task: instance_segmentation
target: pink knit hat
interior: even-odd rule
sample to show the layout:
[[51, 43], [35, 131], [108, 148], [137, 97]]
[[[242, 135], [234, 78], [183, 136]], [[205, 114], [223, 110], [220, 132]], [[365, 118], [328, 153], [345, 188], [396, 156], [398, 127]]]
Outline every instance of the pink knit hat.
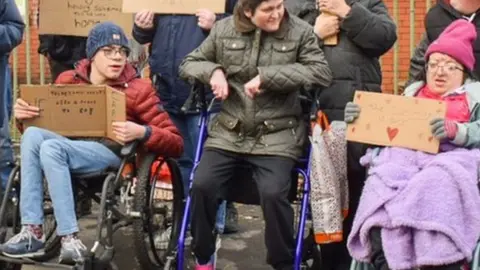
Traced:
[[440, 35], [434, 42], [430, 44], [425, 55], [425, 59], [428, 59], [431, 54], [437, 52], [446, 54], [453, 58], [470, 71], [472, 71], [475, 63], [475, 59], [473, 49], [473, 43], [477, 37], [476, 27], [470, 22], [464, 19], [458, 19], [450, 24]]

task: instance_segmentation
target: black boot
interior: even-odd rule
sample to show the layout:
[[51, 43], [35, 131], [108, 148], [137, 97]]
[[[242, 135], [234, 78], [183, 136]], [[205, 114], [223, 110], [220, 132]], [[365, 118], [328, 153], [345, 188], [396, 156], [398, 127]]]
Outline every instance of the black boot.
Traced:
[[375, 227], [370, 230], [371, 251], [371, 263], [374, 267], [377, 270], [389, 270], [388, 263], [387, 263], [383, 249], [381, 235], [381, 229], [379, 227]]

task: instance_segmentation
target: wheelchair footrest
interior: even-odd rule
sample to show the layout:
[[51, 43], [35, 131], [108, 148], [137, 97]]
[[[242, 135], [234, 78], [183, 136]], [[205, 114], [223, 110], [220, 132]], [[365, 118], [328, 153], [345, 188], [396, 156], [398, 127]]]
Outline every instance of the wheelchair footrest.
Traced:
[[36, 265], [48, 268], [64, 269], [68, 269], [73, 270], [77, 269], [76, 266], [75, 266], [60, 264], [45, 262], [41, 262], [28, 258], [13, 258], [2, 255], [0, 255], [0, 261], [2, 261], [14, 264], [23, 265]]

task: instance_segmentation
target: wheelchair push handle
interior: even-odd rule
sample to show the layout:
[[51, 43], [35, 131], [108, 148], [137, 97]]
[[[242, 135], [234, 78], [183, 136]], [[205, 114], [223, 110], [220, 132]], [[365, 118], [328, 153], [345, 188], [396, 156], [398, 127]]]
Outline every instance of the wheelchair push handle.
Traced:
[[215, 102], [215, 98], [207, 105], [205, 86], [202, 82], [193, 78], [188, 78], [188, 82], [191, 86], [191, 90], [187, 99], [183, 106], [182, 105], [181, 111], [186, 114], [191, 113], [209, 112]]
[[140, 143], [139, 140], [135, 140], [133, 141], [128, 143], [123, 146], [120, 153], [122, 157], [127, 157], [133, 155], [136, 151], [139, 144]]

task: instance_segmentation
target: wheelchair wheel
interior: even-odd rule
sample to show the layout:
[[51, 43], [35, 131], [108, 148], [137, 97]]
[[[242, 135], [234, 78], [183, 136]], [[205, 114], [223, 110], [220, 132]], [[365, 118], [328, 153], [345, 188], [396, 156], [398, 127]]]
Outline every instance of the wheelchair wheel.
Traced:
[[303, 269], [310, 269], [312, 270], [317, 269], [321, 269], [321, 254], [320, 245], [319, 245], [315, 242], [313, 228], [310, 228], [308, 233], [304, 239], [303, 246], [302, 264], [305, 268]]
[[[7, 208], [5, 218], [9, 219], [10, 226], [4, 230], [6, 231], [0, 234], [0, 243], [3, 243], [16, 234], [20, 232], [22, 226], [20, 218], [20, 208], [19, 204], [20, 200], [20, 191], [21, 187], [20, 172], [20, 166], [16, 166], [12, 171], [9, 177], [9, 182], [12, 181], [11, 188], [4, 194], [11, 194], [7, 204]], [[61, 239], [56, 234], [56, 223], [54, 215], [53, 208], [46, 183], [44, 181], [44, 223], [43, 228], [46, 240], [44, 249], [45, 253], [44, 255], [31, 258], [33, 260], [44, 262], [54, 258], [59, 252], [61, 245]], [[10, 264], [2, 265], [0, 263], [0, 269], [20, 269], [21, 265], [15, 265]]]
[[[141, 212], [141, 218], [134, 220], [133, 224], [134, 234], [134, 244], [137, 262], [141, 265], [143, 270], [158, 269], [165, 266], [168, 258], [173, 258], [176, 248], [176, 243], [179, 235], [181, 223], [183, 215], [184, 199], [184, 194], [180, 171], [176, 162], [172, 159], [159, 160], [153, 155], [148, 155], [143, 160], [137, 171], [137, 180], [134, 197], [134, 211]], [[162, 180], [159, 173], [165, 163], [171, 175], [171, 183], [169, 184]], [[155, 162], [159, 162], [156, 170], [152, 172], [152, 166]]]

